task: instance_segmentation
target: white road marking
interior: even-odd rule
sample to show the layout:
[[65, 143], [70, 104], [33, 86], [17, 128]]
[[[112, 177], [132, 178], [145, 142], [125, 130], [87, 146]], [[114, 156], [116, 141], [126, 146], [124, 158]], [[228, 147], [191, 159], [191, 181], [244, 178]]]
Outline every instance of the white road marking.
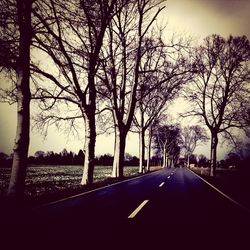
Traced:
[[173, 172], [170, 174], [173, 175]]
[[171, 176], [166, 177], [169, 179], [170, 177]]
[[163, 182], [158, 186], [161, 187], [164, 185], [164, 182]]
[[242, 209], [246, 212], [250, 214], [250, 210], [230, 197], [230, 196], [227, 195], [217, 188], [203, 178], [197, 174], [193, 171], [189, 169], [187, 169], [202, 180], [216, 191], [229, 200], [233, 203], [240, 207]]
[[134, 218], [138, 213], [146, 204], [149, 200], [144, 200], [128, 217], [129, 218]]

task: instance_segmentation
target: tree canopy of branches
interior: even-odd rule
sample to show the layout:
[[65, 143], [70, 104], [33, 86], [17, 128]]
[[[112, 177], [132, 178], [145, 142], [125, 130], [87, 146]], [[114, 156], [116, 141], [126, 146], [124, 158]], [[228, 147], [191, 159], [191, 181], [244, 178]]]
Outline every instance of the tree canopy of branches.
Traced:
[[187, 126], [182, 129], [181, 134], [182, 146], [185, 152], [185, 154], [187, 158], [187, 165], [189, 168], [189, 160], [191, 153], [192, 155], [195, 149], [199, 144], [204, 142], [208, 140], [208, 138], [206, 132], [204, 128], [199, 126], [200, 125], [196, 125], [194, 126]]
[[19, 46], [20, 32], [17, 8], [17, 2], [19, 1], [13, 0], [3, 0], [0, 4], [1, 11], [0, 12], [0, 65], [1, 73], [3, 70], [8, 71], [16, 70], [17, 66], [17, 62], [19, 54]]
[[230, 36], [229, 38], [225, 39], [218, 35], [213, 35], [208, 37], [204, 40], [204, 44], [195, 49], [194, 53], [194, 64], [197, 73], [191, 84], [187, 86], [185, 97], [190, 103], [191, 111], [183, 115], [186, 116], [193, 116], [201, 118], [210, 131], [211, 137], [211, 152], [210, 156], [211, 164], [210, 176], [215, 175], [217, 154], [216, 152], [218, 143], [218, 134], [222, 134], [227, 138], [233, 139], [233, 128], [244, 129], [249, 125], [245, 118], [249, 106], [249, 82], [250, 72], [249, 68], [250, 50], [250, 46], [249, 42], [245, 36], [239, 37]]

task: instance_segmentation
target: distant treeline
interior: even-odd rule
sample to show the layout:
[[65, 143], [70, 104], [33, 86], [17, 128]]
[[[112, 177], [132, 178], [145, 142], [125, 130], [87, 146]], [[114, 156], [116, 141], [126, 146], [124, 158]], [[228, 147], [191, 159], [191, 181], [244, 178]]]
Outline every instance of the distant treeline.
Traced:
[[[84, 161], [84, 153], [81, 149], [77, 154], [73, 152], [69, 152], [65, 149], [59, 153], [55, 153], [52, 151], [45, 152], [41, 151], [37, 151], [33, 156], [29, 156], [28, 160], [28, 164], [39, 165], [83, 165]], [[227, 168], [231, 166], [234, 166], [238, 168], [250, 167], [250, 156], [245, 157], [242, 159], [238, 154], [234, 153], [229, 153], [225, 158], [225, 159], [218, 162], [218, 166], [223, 168]], [[210, 161], [203, 155], [199, 155], [199, 158], [195, 155], [190, 155], [190, 163], [192, 163], [199, 167], [210, 167]], [[95, 165], [111, 166], [113, 163], [113, 157], [110, 153], [95, 157]], [[12, 155], [8, 155], [0, 152], [0, 167], [11, 167], [12, 163]], [[139, 166], [139, 158], [135, 156], [129, 154], [125, 154], [125, 166]], [[162, 163], [162, 159], [157, 156], [153, 156], [150, 161], [150, 166], [160, 166]], [[187, 161], [184, 157], [179, 160], [179, 165], [181, 165]]]
[[[65, 148], [63, 151], [59, 153], [55, 153], [52, 151], [46, 152], [46, 153], [42, 151], [38, 151], [33, 155], [35, 156], [29, 156], [28, 160], [28, 164], [41, 165], [83, 165], [84, 161], [84, 153], [81, 149], [77, 154], [73, 152], [68, 152]], [[113, 156], [109, 154], [103, 154], [105, 155], [97, 156], [95, 159], [95, 165], [99, 165], [110, 166], [113, 164]], [[9, 156], [1, 152], [0, 153], [0, 167], [11, 167], [12, 161], [12, 155]], [[125, 165], [132, 166], [138, 166], [139, 164], [139, 158], [135, 156], [129, 155], [131, 154], [126, 154], [125, 157]], [[157, 165], [161, 161], [157, 157], [153, 157], [152, 160], [152, 165]]]
[[[237, 168], [249, 168], [250, 166], [250, 154], [246, 155], [243, 157], [242, 158], [239, 154], [232, 152], [231, 152], [227, 154], [223, 160], [217, 161], [217, 166], [221, 168], [232, 168], [230, 167]], [[197, 156], [193, 154], [191, 155], [190, 156], [190, 164], [195, 164], [196, 167], [210, 167], [210, 160], [208, 159], [203, 155], [202, 154], [197, 157]], [[179, 160], [179, 165], [184, 165], [185, 162], [187, 162], [187, 158], [183, 158]]]

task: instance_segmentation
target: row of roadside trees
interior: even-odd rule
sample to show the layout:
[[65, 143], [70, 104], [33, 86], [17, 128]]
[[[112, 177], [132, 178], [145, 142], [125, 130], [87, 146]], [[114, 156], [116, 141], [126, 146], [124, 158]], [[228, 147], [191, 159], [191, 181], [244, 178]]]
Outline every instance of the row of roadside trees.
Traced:
[[[18, 196], [23, 193], [29, 141], [30, 99], [39, 100], [39, 105], [43, 112], [38, 118], [37, 124], [49, 126], [50, 122], [56, 123], [62, 120], [68, 120], [73, 128], [76, 119], [80, 119], [84, 124], [84, 152], [85, 156], [84, 161], [82, 184], [91, 184], [93, 179], [96, 131], [96, 115], [106, 111], [111, 112], [116, 136], [112, 177], [122, 178], [126, 136], [131, 126], [138, 101], [157, 87], [163, 88], [163, 84], [170, 84], [172, 78], [183, 73], [185, 61], [177, 50], [177, 60], [167, 61], [166, 57], [168, 52], [161, 38], [161, 29], [153, 28], [153, 24], [164, 7], [164, 1], [148, 1], [142, 0], [132, 1], [81, 1], [71, 0], [63, 4], [58, 0], [36, 1], [27, 0], [23, 1], [14, 0], [1, 2], [2, 15], [5, 19], [1, 24], [3, 56], [1, 65], [10, 76], [16, 75], [17, 79], [14, 83], [14, 88], [9, 90], [13, 95], [5, 95], [7, 99], [13, 96], [18, 105], [18, 123], [14, 151], [12, 173], [8, 192], [9, 196]], [[147, 93], [140, 91], [143, 82], [150, 85], [145, 87]], [[39, 58], [45, 59], [40, 62]]]
[[[211, 133], [211, 175], [214, 174], [216, 159], [216, 149], [218, 142], [218, 134], [223, 133], [228, 137], [233, 138], [232, 128], [246, 128], [249, 123], [249, 95], [246, 89], [249, 78], [249, 42], [246, 37], [231, 37], [227, 40], [215, 35], [206, 39], [204, 44], [194, 49], [188, 41], [173, 36], [167, 41], [163, 39], [164, 28], [158, 26], [156, 22], [165, 6], [165, 0], [110, 0], [87, 1], [83, 0], [70, 0], [63, 3], [58, 0], [35, 1], [29, 0], [2, 0], [1, 5], [1, 15], [0, 28], [1, 38], [0, 65], [6, 77], [13, 80], [11, 88], [2, 90], [3, 99], [11, 102], [16, 101], [18, 116], [11, 177], [8, 195], [14, 197], [22, 196], [26, 172], [29, 141], [30, 117], [30, 101], [39, 108], [39, 113], [34, 119], [37, 126], [46, 132], [51, 123], [60, 126], [61, 122], [67, 122], [70, 129], [84, 135], [83, 150], [85, 157], [81, 184], [92, 184], [95, 161], [95, 144], [98, 126], [104, 131], [111, 130], [115, 135], [114, 155], [112, 176], [122, 178], [127, 134], [131, 130], [137, 130], [140, 136], [139, 172], [145, 172], [145, 135], [148, 134], [147, 155], [150, 160], [152, 140], [157, 140], [158, 150], [162, 154], [165, 166], [175, 163], [180, 150], [177, 142], [180, 134], [179, 129], [172, 125], [165, 125], [162, 116], [168, 104], [184, 90], [184, 97], [192, 104], [192, 111], [183, 115], [200, 117]], [[187, 140], [185, 146], [188, 156], [193, 150], [192, 144], [198, 142], [192, 138], [192, 143]], [[77, 123], [84, 124], [84, 129], [79, 131]]]

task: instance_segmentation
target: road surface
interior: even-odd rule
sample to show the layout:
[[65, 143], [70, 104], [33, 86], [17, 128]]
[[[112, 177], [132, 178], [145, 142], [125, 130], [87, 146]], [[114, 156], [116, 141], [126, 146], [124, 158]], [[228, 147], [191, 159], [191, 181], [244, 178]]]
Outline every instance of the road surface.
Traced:
[[[188, 169], [184, 168], [164, 169], [139, 177], [57, 202], [46, 205], [24, 213], [18, 223], [10, 227], [11, 234], [15, 235], [20, 245], [25, 248], [42, 249], [138, 249], [194, 249], [225, 249], [229, 246], [235, 249], [250, 249], [250, 233], [249, 212], [236, 203], [213, 188]], [[10, 241], [9, 245], [15, 242]]]

